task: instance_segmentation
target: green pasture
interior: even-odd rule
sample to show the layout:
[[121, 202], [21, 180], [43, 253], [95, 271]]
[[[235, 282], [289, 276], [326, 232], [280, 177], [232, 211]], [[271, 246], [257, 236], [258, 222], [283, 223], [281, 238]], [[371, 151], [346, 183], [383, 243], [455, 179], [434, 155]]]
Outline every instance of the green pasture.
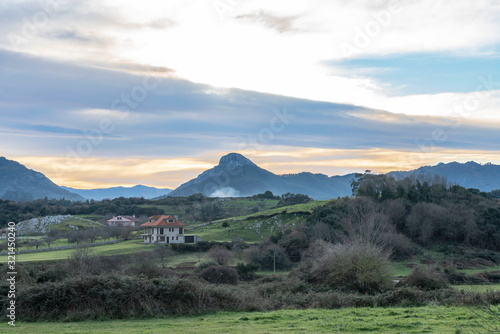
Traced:
[[[92, 247], [95, 255], [99, 255], [106, 256], [124, 254], [129, 254], [137, 252], [150, 250], [154, 249], [155, 245], [149, 244], [145, 244], [140, 240], [131, 240], [127, 241], [124, 241], [117, 244], [111, 244]], [[76, 249], [67, 249], [65, 250], [48, 251], [22, 254], [16, 254], [16, 262], [34, 262], [67, 259]], [[7, 256], [1, 256], [0, 261], [4, 263], [7, 261]]]
[[[78, 333], [181, 333], [185, 334], [198, 333], [208, 334], [213, 333], [362, 333], [372, 332], [379, 333], [459, 333], [480, 332], [481, 326], [487, 326], [496, 325], [492, 318], [480, 318], [467, 307], [426, 306], [410, 308], [352, 308], [328, 310], [322, 309], [292, 310], [282, 310], [270, 312], [221, 312], [213, 314], [145, 319], [139, 319], [104, 321], [90, 321], [59, 323], [51, 322], [38, 322], [34, 323], [16, 322], [15, 333], [43, 333], [47, 334]], [[1, 333], [13, 332], [6, 323], [0, 330]]]

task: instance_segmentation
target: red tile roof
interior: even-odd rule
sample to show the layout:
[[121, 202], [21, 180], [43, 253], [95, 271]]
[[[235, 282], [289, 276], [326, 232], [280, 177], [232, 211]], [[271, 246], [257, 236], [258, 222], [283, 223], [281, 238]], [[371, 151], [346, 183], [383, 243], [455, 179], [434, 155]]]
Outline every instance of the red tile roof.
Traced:
[[[160, 226], [179, 227], [183, 227], [188, 226], [188, 225], [180, 221], [176, 218], [172, 216], [168, 215], [155, 215], [157, 216], [153, 216], [149, 217], [148, 222], [145, 223], [140, 226], [146, 227], [151, 226]], [[172, 220], [175, 222], [168, 222], [168, 220]], [[154, 220], [153, 223], [149, 221]]]
[[[139, 222], [139, 219], [135, 217], [131, 216], [127, 216], [123, 215], [122, 216], [118, 215], [120, 216], [115, 216], [107, 221], [109, 222], [114, 221], [118, 221], [118, 222], [122, 221], [126, 221]], [[125, 218], [121, 220], [116, 219], [119, 217]]]

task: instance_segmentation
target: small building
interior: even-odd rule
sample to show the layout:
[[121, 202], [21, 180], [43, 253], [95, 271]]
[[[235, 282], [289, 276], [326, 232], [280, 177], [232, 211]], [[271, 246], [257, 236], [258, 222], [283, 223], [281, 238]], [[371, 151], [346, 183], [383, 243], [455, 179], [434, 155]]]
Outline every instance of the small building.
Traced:
[[135, 217], [135, 214], [131, 216], [122, 216], [124, 215], [119, 216], [115, 216], [107, 221], [108, 226], [118, 226], [135, 227], [136, 225], [139, 221], [140, 220]]
[[147, 222], [140, 226], [146, 228], [142, 235], [144, 238], [144, 243], [193, 243], [201, 240], [197, 235], [184, 235], [185, 227], [188, 225], [178, 220], [177, 216], [163, 215], [150, 216]]

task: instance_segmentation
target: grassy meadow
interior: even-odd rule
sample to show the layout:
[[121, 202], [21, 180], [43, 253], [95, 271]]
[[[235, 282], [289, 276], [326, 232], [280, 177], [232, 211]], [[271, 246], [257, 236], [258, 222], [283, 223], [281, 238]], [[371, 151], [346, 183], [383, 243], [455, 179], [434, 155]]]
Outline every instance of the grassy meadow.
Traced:
[[[283, 310], [268, 312], [222, 312], [197, 316], [186, 316], [144, 319], [136, 319], [101, 321], [87, 321], [62, 323], [48, 322], [38, 322], [34, 323], [22, 322], [17, 323], [15, 333], [36, 333], [52, 334], [73, 333], [180, 333], [188, 334], [193, 333], [296, 333], [364, 333], [368, 332], [391, 333], [466, 333], [473, 331], [482, 332], [482, 326], [494, 327], [495, 323], [491, 318], [482, 319], [479, 323], [477, 316], [469, 309], [464, 307], [427, 306], [423, 307], [401, 308], [351, 308], [327, 310], [323, 309], [293, 310]], [[0, 332], [12, 332], [11, 328], [4, 328]]]

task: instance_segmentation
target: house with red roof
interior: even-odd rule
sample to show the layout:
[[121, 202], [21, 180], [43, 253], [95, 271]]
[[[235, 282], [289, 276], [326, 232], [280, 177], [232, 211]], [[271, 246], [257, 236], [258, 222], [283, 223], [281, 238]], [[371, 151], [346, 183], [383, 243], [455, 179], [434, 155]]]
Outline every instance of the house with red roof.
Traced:
[[107, 221], [108, 226], [120, 226], [135, 227], [136, 225], [140, 220], [136, 218], [134, 213], [134, 215], [130, 216], [115, 216]]
[[142, 235], [144, 238], [144, 243], [193, 243], [201, 240], [197, 235], [185, 235], [185, 229], [188, 225], [180, 221], [177, 216], [163, 215], [150, 216], [147, 222], [141, 225], [145, 229]]

